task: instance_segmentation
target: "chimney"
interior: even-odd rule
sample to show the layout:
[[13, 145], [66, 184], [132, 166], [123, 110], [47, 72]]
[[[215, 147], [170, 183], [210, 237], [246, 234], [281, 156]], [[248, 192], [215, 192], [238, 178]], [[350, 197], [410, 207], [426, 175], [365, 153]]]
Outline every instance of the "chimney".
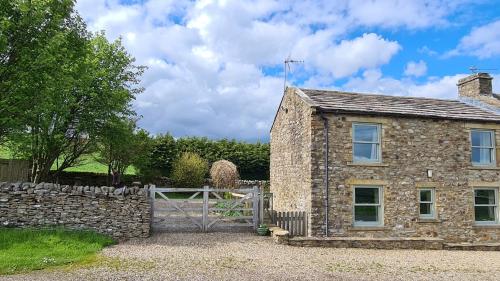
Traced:
[[459, 80], [457, 85], [458, 87], [459, 97], [477, 98], [486, 97], [493, 97], [492, 86], [492, 77], [487, 73], [476, 73], [464, 78]]

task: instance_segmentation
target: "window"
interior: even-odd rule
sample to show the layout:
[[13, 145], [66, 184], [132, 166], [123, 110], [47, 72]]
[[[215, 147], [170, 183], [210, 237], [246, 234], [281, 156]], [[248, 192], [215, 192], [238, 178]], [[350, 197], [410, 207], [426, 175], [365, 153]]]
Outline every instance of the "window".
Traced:
[[382, 225], [382, 220], [383, 216], [382, 212], [381, 195], [381, 187], [362, 186], [354, 188], [354, 225], [359, 226], [378, 226]]
[[495, 155], [494, 151], [495, 143], [494, 139], [495, 137], [493, 131], [477, 130], [472, 130], [471, 133], [472, 160], [472, 165], [491, 165], [495, 163]]
[[474, 208], [475, 222], [478, 224], [490, 224], [498, 222], [498, 190], [491, 188], [483, 188], [479, 189], [475, 189], [474, 194]]
[[435, 218], [435, 193], [434, 189], [420, 189], [419, 192], [419, 214], [420, 218], [427, 219], [431, 219]]
[[371, 163], [376, 162], [380, 162], [380, 125], [376, 124], [353, 124], [353, 162], [367, 162]]

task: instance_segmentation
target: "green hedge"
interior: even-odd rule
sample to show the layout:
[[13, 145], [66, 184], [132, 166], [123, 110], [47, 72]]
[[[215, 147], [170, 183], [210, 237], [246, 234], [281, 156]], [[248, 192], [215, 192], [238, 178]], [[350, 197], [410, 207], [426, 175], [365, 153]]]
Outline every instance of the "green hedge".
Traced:
[[226, 139], [220, 140], [210, 140], [207, 138], [191, 137], [175, 139], [171, 135], [168, 134], [159, 136], [154, 139], [154, 145], [150, 157], [149, 169], [155, 170], [160, 174], [164, 176], [171, 176], [172, 164], [183, 152], [192, 152], [196, 153], [209, 162], [210, 164], [218, 160], [226, 159], [237, 165], [241, 178], [248, 180], [265, 180], [269, 179], [270, 146], [266, 143], [249, 143]]

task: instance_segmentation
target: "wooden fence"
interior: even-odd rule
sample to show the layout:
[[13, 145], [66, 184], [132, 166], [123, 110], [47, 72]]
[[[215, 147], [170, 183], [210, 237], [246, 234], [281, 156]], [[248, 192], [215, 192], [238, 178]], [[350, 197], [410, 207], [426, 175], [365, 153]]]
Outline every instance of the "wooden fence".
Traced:
[[29, 179], [30, 168], [30, 164], [28, 160], [10, 159], [0, 159], [0, 181], [9, 181], [13, 182], [18, 181], [28, 181]]
[[301, 212], [297, 211], [293, 212], [284, 212], [272, 211], [272, 222], [277, 226], [290, 232], [290, 236], [307, 236], [307, 219], [306, 212]]

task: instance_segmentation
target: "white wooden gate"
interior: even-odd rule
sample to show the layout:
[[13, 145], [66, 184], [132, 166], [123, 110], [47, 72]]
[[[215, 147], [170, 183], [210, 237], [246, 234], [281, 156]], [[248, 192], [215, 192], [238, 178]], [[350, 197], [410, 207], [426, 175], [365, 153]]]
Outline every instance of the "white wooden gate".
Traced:
[[[150, 191], [152, 205], [153, 221], [153, 229], [161, 231], [199, 231], [203, 232], [214, 231], [239, 231], [256, 229], [261, 221], [263, 216], [261, 200], [262, 194], [257, 186], [250, 189], [217, 189], [206, 186], [202, 188], [166, 188], [151, 186]], [[229, 198], [224, 198], [224, 193], [231, 194]], [[185, 194], [179, 198], [179, 194]]]

